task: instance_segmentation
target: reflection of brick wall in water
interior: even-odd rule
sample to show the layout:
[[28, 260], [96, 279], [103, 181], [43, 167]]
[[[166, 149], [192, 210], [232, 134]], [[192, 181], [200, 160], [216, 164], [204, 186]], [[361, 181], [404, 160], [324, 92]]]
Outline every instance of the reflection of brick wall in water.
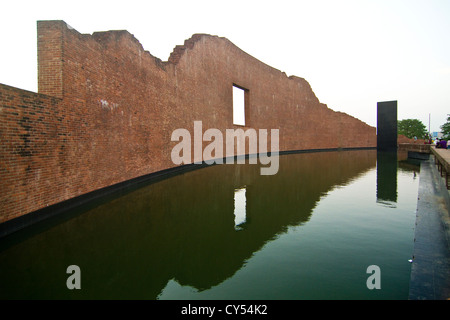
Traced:
[[176, 142], [171, 142], [171, 134], [177, 127], [192, 130], [194, 121], [202, 120], [203, 129], [216, 128], [222, 130], [237, 128], [233, 123], [232, 84], [246, 89], [246, 128], [265, 129], [279, 129], [280, 151], [331, 148], [376, 147], [376, 129], [346, 114], [333, 111], [319, 101], [306, 80], [294, 76], [290, 77], [247, 54], [225, 38], [198, 34], [176, 47], [166, 63], [143, 50], [140, 43], [128, 31], [112, 31], [95, 33], [91, 35], [79, 33], [62, 21], [38, 21], [38, 94], [0, 84], [0, 131], [2, 142], [0, 147], [1, 169], [0, 223], [47, 206], [117, 183], [174, 166], [169, 155]]

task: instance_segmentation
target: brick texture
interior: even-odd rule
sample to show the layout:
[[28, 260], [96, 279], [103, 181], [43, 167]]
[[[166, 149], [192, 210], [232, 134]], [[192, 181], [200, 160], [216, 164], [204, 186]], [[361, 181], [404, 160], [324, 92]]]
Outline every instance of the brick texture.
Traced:
[[193, 133], [193, 121], [203, 121], [203, 129], [216, 128], [221, 130], [241, 128], [233, 125], [232, 88], [234, 83], [248, 90], [246, 128], [263, 129], [279, 129], [280, 151], [332, 148], [376, 147], [376, 129], [347, 114], [333, 111], [319, 101], [306, 80], [293, 76], [289, 77], [244, 52], [227, 39], [204, 34], [195, 34], [182, 45], [176, 47], [166, 63], [144, 50], [137, 39], [127, 31], [96, 32], [91, 35], [81, 34], [62, 21], [39, 21], [37, 25], [38, 35], [38, 94], [0, 84], [0, 188], [0, 223], [53, 204], [108, 186], [147, 174], [174, 167], [169, 154], [177, 142], [171, 142], [171, 133], [178, 128], [187, 128]]

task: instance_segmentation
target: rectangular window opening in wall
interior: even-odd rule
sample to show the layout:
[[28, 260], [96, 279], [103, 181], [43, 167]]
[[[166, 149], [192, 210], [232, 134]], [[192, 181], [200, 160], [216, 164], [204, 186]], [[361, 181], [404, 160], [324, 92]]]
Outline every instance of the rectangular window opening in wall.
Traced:
[[248, 90], [243, 88], [236, 85], [233, 85], [233, 124], [238, 125], [245, 126], [246, 124], [246, 115], [248, 100]]

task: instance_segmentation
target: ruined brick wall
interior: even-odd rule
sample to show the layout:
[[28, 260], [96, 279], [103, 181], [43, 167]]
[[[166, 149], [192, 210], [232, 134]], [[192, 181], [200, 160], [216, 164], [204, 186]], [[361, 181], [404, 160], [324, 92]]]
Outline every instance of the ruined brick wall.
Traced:
[[418, 140], [411, 139], [405, 136], [406, 135], [399, 134], [397, 139], [397, 143], [398, 145], [403, 144], [423, 144], [428, 143], [428, 141], [424, 139], [416, 139]]
[[319, 101], [306, 80], [298, 77], [290, 77], [247, 54], [226, 39], [215, 36], [198, 34], [176, 47], [166, 63], [153, 56], [127, 31], [112, 31], [95, 33], [91, 35], [81, 34], [62, 21], [40, 21], [38, 25], [38, 94], [0, 84], [1, 185], [0, 204], [0, 223], [50, 205], [117, 183], [175, 166], [171, 160], [170, 153], [176, 142], [171, 142], [171, 133], [178, 128], [187, 128], [193, 135], [193, 121], [202, 121], [203, 129], [216, 128], [222, 131], [240, 127], [233, 125], [232, 88], [234, 83], [248, 90], [248, 99], [246, 128], [265, 129], [279, 129], [280, 151], [328, 148], [376, 147], [376, 129], [344, 113], [335, 112]]
[[66, 159], [67, 150], [63, 148], [64, 142], [68, 137], [61, 107], [61, 99], [22, 90], [4, 85], [0, 85], [0, 221], [2, 222], [45, 206], [54, 203], [64, 200], [66, 193], [66, 188], [63, 178], [64, 174], [62, 164]]

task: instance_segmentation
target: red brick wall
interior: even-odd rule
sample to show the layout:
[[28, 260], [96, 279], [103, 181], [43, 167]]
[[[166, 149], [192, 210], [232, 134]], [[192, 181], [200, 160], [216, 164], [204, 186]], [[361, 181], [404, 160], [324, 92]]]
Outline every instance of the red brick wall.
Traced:
[[38, 21], [38, 45], [39, 95], [0, 84], [0, 132], [2, 141], [0, 148], [1, 166], [0, 223], [4, 221], [97, 189], [174, 166], [169, 155], [177, 142], [171, 142], [171, 133], [178, 128], [187, 128], [193, 133], [193, 121], [203, 121], [203, 129], [216, 128], [221, 130], [239, 128], [232, 123], [232, 85], [236, 84], [248, 89], [247, 128], [264, 129], [279, 129], [281, 151], [326, 148], [376, 147], [376, 129], [346, 114], [333, 111], [319, 101], [306, 80], [296, 77], [290, 77], [245, 53], [225, 38], [198, 34], [185, 41], [185, 45], [177, 46], [167, 62], [163, 62], [143, 49], [140, 43], [128, 31], [111, 31], [84, 35], [69, 27], [62, 21]]
[[398, 139], [397, 141], [398, 145], [403, 144], [424, 144], [428, 142], [427, 140], [421, 139], [416, 139], [418, 140], [411, 139], [405, 136], [405, 135], [400, 134], [398, 135]]
[[65, 199], [66, 191], [64, 180], [60, 179], [64, 176], [61, 164], [65, 160], [67, 151], [63, 148], [65, 139], [68, 138], [64, 120], [61, 116], [61, 99], [22, 90], [0, 84], [0, 214], [0, 221], [2, 222], [23, 214]]

